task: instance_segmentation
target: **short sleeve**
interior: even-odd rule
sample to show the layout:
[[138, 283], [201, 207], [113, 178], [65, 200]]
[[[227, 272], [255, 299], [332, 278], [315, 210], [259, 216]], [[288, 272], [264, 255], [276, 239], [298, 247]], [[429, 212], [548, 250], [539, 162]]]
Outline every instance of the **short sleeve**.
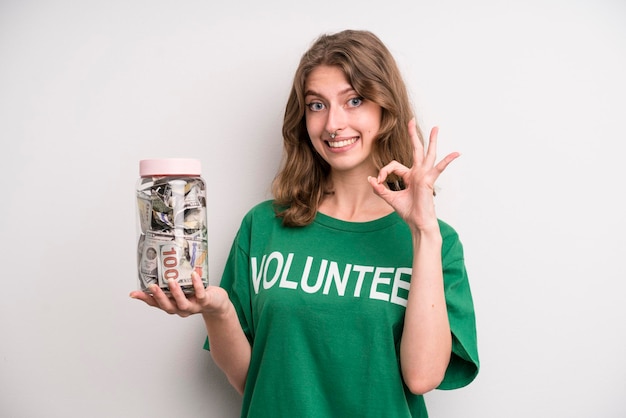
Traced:
[[447, 307], [452, 336], [452, 350], [451, 359], [443, 380], [438, 388], [445, 390], [460, 388], [467, 385], [473, 381], [479, 372], [479, 363], [475, 314], [473, 301], [464, 260], [463, 248], [457, 233], [447, 224], [440, 222], [443, 239], [442, 258], [445, 290]]
[[[220, 283], [220, 287], [225, 289], [236, 311], [243, 330], [248, 339], [252, 344], [253, 336], [252, 315], [251, 306], [250, 283], [249, 277], [250, 271], [248, 250], [249, 244], [249, 234], [245, 220], [237, 234], [229, 253]], [[210, 350], [210, 343], [207, 336], [204, 345], [204, 349]]]

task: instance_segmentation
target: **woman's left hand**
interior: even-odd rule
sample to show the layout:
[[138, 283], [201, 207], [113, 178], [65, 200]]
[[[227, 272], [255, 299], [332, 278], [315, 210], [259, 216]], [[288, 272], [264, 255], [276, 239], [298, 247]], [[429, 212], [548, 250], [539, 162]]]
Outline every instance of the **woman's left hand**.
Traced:
[[[409, 134], [413, 143], [414, 164], [410, 169], [396, 161], [393, 161], [381, 169], [377, 177], [369, 177], [368, 180], [377, 194], [395, 209], [398, 214], [408, 223], [411, 228], [422, 231], [438, 227], [434, 204], [434, 190], [435, 182], [448, 165], [460, 155], [458, 152], [449, 153], [446, 157], [436, 164], [436, 151], [438, 128], [434, 127], [431, 131], [426, 152], [417, 134], [415, 120], [413, 119], [408, 123]], [[391, 190], [385, 185], [387, 177], [392, 173], [403, 179], [405, 190], [395, 191]]]

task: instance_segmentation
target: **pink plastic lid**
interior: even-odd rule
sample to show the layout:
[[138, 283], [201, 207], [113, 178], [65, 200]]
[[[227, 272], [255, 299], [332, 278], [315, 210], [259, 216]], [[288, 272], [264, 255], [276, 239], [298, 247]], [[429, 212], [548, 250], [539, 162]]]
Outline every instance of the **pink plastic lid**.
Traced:
[[178, 158], [166, 158], [164, 159], [152, 159], [140, 160], [140, 177], [154, 176], [177, 175], [201, 176], [201, 163], [198, 159]]

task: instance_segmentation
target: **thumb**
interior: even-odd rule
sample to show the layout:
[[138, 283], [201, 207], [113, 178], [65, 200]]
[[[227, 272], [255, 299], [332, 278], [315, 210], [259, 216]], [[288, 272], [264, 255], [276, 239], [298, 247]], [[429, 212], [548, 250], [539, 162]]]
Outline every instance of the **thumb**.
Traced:
[[391, 192], [386, 186], [378, 182], [377, 178], [376, 177], [368, 176], [368, 181], [372, 187], [375, 193], [386, 201], [388, 202], [388, 197]]

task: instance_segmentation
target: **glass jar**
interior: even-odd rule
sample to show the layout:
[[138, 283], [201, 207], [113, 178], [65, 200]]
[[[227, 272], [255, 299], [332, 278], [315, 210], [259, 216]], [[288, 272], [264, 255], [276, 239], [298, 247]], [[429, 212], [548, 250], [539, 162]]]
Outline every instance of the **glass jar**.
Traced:
[[140, 177], [136, 186], [137, 209], [137, 253], [139, 289], [150, 293], [150, 284], [157, 284], [165, 293], [169, 294], [168, 280], [176, 280], [186, 294], [193, 294], [194, 290], [191, 280], [191, 275], [194, 270], [201, 276], [205, 288], [208, 284], [207, 217], [206, 210], [206, 185], [201, 175], [201, 162], [195, 159], [172, 158], [168, 159], [152, 159], [140, 161]]

